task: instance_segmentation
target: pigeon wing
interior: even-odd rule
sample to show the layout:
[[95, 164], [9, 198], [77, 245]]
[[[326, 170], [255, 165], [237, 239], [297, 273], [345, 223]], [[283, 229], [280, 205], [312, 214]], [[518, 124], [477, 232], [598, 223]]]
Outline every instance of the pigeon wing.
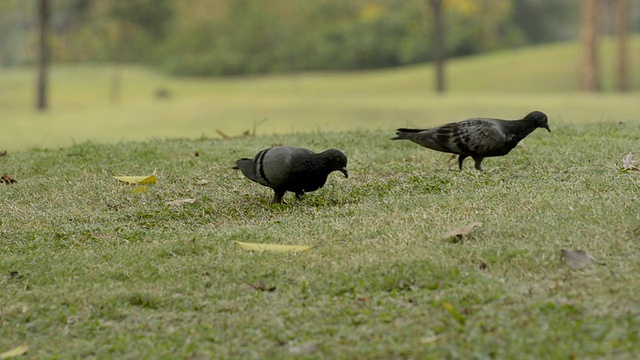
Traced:
[[272, 187], [288, 187], [291, 182], [297, 181], [297, 178], [302, 177], [311, 170], [310, 164], [317, 154], [309, 150], [301, 148], [284, 146], [278, 146], [270, 149], [264, 156], [258, 168], [261, 169], [261, 176], [270, 183]]
[[437, 127], [428, 129], [418, 132], [407, 133], [403, 134], [405, 138], [410, 140], [418, 144], [433, 150], [444, 152], [459, 153], [460, 149], [456, 144], [455, 138], [457, 135], [457, 123], [450, 123]]
[[461, 150], [461, 153], [472, 155], [488, 156], [500, 151], [506, 146], [507, 138], [498, 123], [487, 119], [470, 119], [458, 123], [457, 129], [457, 133], [454, 137], [455, 146]]

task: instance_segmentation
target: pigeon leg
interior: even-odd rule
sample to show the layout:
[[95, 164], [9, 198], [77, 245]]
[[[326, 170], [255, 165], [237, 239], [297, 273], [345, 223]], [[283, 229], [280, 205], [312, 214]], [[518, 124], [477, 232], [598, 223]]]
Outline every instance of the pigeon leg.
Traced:
[[282, 190], [274, 189], [275, 195], [274, 193], [274, 198], [272, 199], [271, 204], [278, 204], [282, 203], [282, 199], [286, 191], [284, 190]]
[[484, 158], [483, 157], [479, 157], [475, 158], [474, 156], [475, 166], [475, 168], [480, 171], [483, 171], [481, 167], [481, 162], [482, 162]]
[[452, 154], [450, 158], [448, 159], [446, 165], [447, 163], [448, 168], [450, 166], [451, 162], [455, 159], [457, 155], [456, 154]]
[[468, 155], [466, 155], [460, 154], [458, 158], [458, 161], [459, 169], [461, 172], [462, 168], [463, 162], [466, 157], [468, 157]]

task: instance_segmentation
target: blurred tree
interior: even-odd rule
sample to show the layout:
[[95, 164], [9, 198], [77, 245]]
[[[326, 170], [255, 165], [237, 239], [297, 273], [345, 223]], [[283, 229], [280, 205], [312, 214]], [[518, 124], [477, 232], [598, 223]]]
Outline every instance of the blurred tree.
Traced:
[[37, 3], [32, 1], [12, 0], [0, 1], [0, 66], [10, 66], [20, 64], [25, 61], [25, 55], [29, 52], [27, 42], [29, 24], [37, 22], [37, 16], [33, 16]]
[[522, 32], [528, 43], [542, 43], [546, 42], [567, 40], [573, 38], [578, 34], [576, 24], [579, 20], [579, 12], [575, 11], [580, 5], [580, 0], [512, 0], [513, 6], [513, 15], [512, 20]]
[[618, 44], [617, 80], [617, 91], [624, 92], [629, 90], [629, 75], [628, 44], [628, 20], [629, 4], [628, 0], [616, 0], [616, 28]]
[[36, 109], [43, 112], [48, 107], [47, 90], [47, 78], [48, 56], [49, 15], [49, 7], [48, 0], [38, 0], [37, 16], [38, 32], [37, 65], [36, 105]]
[[433, 37], [434, 57], [434, 61], [436, 69], [436, 79], [435, 90], [439, 93], [445, 93], [445, 59], [444, 30], [444, 17], [442, 9], [443, 5], [443, 0], [428, 0], [433, 13]]
[[[340, 70], [377, 68], [433, 61], [439, 63], [438, 20], [431, 8], [431, 0], [246, 0], [104, 0], [49, 0], [50, 6], [55, 9], [50, 20], [50, 55], [52, 61], [111, 61], [115, 64], [133, 62], [159, 65], [166, 72], [183, 75], [225, 75], [316, 70]], [[442, 9], [443, 47], [447, 57], [457, 57], [532, 43], [565, 39], [577, 33], [580, 16], [575, 8], [584, 0], [438, 0]], [[0, 61], [4, 64], [25, 64], [37, 58], [26, 49], [31, 38], [36, 18], [28, 14], [28, 21], [19, 20], [35, 8], [37, 1], [0, 0]], [[640, 29], [640, 12], [632, 10], [628, 25], [633, 29]]]
[[130, 59], [128, 49], [134, 45], [136, 41], [140, 40], [139, 36], [149, 35], [153, 40], [159, 40], [165, 38], [169, 23], [173, 15], [173, 2], [170, 0], [112, 0], [110, 6], [107, 11], [108, 17], [115, 21], [115, 35], [113, 39], [114, 46], [112, 52], [112, 60], [114, 65], [111, 78], [110, 99], [112, 103], [119, 103], [121, 96], [121, 87], [122, 77], [120, 67], [120, 63], [126, 59]]
[[580, 86], [583, 91], [601, 91], [598, 55], [598, 35], [600, 19], [600, 15], [602, 11], [602, 0], [583, 0], [582, 10], [583, 12], [582, 35], [583, 47], [582, 52], [581, 79]]

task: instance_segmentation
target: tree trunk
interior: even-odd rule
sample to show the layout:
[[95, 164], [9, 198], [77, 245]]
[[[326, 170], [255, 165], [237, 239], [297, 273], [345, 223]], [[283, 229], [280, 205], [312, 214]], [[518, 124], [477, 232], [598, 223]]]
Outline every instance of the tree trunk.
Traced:
[[599, 19], [602, 8], [602, 0], [583, 0], [583, 13], [582, 36], [583, 45], [581, 73], [581, 90], [586, 91], [600, 91], [601, 87], [599, 72], [598, 49], [598, 41]]
[[629, 4], [628, 0], [617, 0], [616, 17], [616, 28], [618, 44], [617, 78], [617, 90], [621, 92], [625, 92], [629, 90], [629, 69], [628, 46], [628, 25], [627, 27], [628, 20]]
[[122, 71], [121, 62], [124, 57], [123, 52], [125, 51], [128, 32], [128, 28], [127, 24], [123, 22], [116, 29], [117, 33], [115, 39], [116, 42], [114, 51], [110, 87], [110, 100], [112, 104], [116, 105], [121, 102], [122, 82]]
[[36, 104], [36, 110], [43, 111], [48, 107], [47, 94], [47, 77], [48, 55], [48, 29], [49, 13], [48, 0], [38, 0], [38, 31], [37, 66]]
[[429, 3], [433, 12], [434, 18], [433, 38], [434, 50], [434, 59], [436, 70], [436, 77], [435, 90], [439, 93], [445, 93], [445, 59], [446, 57], [444, 41], [444, 18], [442, 11], [443, 0], [429, 0]]

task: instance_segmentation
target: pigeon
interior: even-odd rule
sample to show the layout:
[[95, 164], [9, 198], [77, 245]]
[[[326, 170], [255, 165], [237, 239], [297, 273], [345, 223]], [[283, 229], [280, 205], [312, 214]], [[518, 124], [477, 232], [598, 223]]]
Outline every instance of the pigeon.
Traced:
[[284, 146], [276, 146], [260, 151], [253, 159], [243, 158], [237, 161], [234, 169], [239, 169], [248, 179], [273, 189], [275, 193], [272, 203], [281, 203], [286, 191], [294, 192], [299, 200], [304, 193], [314, 191], [324, 186], [329, 174], [334, 171], [340, 171], [348, 179], [347, 164], [347, 156], [339, 150], [331, 149], [317, 154], [310, 150], [298, 147]]
[[463, 161], [468, 157], [473, 157], [476, 169], [482, 171], [481, 164], [484, 158], [488, 157], [503, 156], [507, 154], [523, 139], [537, 128], [544, 128], [550, 132], [547, 115], [539, 111], [533, 111], [520, 120], [506, 120], [486, 118], [472, 118], [457, 122], [448, 123], [440, 126], [428, 129], [409, 129], [403, 128], [397, 129], [396, 137], [391, 140], [406, 139], [433, 150], [459, 155], [458, 160], [459, 169], [462, 170]]

